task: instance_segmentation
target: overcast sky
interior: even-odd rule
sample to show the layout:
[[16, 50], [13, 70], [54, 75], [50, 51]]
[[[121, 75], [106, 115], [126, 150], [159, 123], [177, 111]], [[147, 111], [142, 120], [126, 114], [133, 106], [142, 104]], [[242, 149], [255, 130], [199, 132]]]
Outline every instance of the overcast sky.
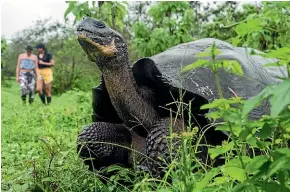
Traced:
[[[52, 18], [53, 21], [57, 20], [64, 23], [64, 15], [65, 11], [68, 6], [64, 0], [1, 0], [1, 35], [9, 39], [17, 32], [21, 30], [29, 27], [33, 25], [35, 21], [41, 19]], [[74, 20], [71, 14], [70, 16], [70, 20]]]
[[9, 39], [13, 36], [16, 32], [29, 27], [35, 23], [35, 21], [39, 19], [52, 18], [53, 21], [57, 20], [64, 23], [64, 15], [65, 11], [68, 6], [65, 2], [66, 1], [48, 0], [1, 0], [1, 35]]

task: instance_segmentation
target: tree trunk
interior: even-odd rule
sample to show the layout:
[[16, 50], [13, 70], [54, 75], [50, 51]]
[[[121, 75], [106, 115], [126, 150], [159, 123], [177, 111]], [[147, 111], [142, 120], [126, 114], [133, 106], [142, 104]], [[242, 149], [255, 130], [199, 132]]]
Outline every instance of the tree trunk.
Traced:
[[114, 2], [112, 2], [112, 27], [115, 31], [116, 29], [116, 13], [115, 15], [116, 11], [116, 3]]
[[104, 3], [104, 1], [98, 1], [98, 9], [99, 7], [98, 11], [100, 13], [98, 13], [100, 17], [101, 13], [101, 8]]

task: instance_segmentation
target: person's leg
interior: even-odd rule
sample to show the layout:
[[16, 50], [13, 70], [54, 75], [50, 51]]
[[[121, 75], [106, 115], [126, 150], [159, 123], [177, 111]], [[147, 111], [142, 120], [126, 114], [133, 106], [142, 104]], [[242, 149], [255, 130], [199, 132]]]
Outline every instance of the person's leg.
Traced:
[[28, 79], [28, 84], [29, 98], [29, 102], [30, 104], [33, 103], [34, 99], [34, 95], [35, 83], [35, 76], [33, 72], [32, 73], [31, 71], [30, 76]]
[[45, 91], [47, 98], [47, 104], [50, 104], [51, 102], [51, 83], [47, 83], [49, 84], [45, 84]]
[[40, 70], [40, 75], [41, 75], [40, 79], [37, 79], [37, 91], [39, 94], [41, 100], [43, 104], [46, 104], [45, 97], [45, 95], [43, 91], [43, 82], [44, 84], [43, 76]]
[[26, 99], [27, 95], [26, 94], [22, 94], [21, 97], [21, 98], [23, 102], [23, 104], [26, 104]]
[[29, 104], [32, 104], [34, 100], [34, 91], [30, 92], [29, 93]]
[[26, 104], [26, 98], [27, 90], [26, 83], [27, 85], [26, 80], [26, 76], [24, 72], [20, 72], [19, 77], [19, 81], [21, 89], [21, 98], [24, 104]]
[[46, 69], [44, 76], [45, 90], [46, 95], [47, 99], [47, 104], [50, 104], [51, 102], [51, 90], [53, 78], [52, 75], [52, 71], [49, 67], [49, 69]]

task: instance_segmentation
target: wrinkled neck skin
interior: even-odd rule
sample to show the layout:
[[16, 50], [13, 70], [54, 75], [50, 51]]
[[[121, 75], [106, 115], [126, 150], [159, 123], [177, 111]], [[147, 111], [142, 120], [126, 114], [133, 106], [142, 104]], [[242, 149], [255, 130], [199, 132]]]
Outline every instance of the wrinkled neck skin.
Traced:
[[157, 119], [157, 115], [155, 110], [153, 106], [147, 101], [139, 95], [137, 91], [138, 87], [133, 77], [132, 71], [129, 66], [129, 58], [127, 52], [123, 52], [122, 55], [117, 56], [109, 59], [101, 66], [106, 66], [101, 68], [106, 87], [113, 105], [120, 118], [122, 119], [127, 126], [131, 126], [130, 128], [134, 128], [132, 126], [143, 125], [145, 129], [149, 129], [153, 126]]

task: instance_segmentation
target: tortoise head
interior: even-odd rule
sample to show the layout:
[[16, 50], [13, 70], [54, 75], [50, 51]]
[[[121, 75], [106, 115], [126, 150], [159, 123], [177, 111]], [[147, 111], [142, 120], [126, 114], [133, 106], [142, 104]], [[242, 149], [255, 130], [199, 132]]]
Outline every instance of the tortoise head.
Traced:
[[88, 17], [84, 17], [82, 21], [78, 23], [76, 30], [77, 36], [78, 36], [78, 40], [81, 46], [87, 55], [90, 61], [97, 63], [100, 69], [107, 67], [112, 67], [112, 65], [120, 65], [120, 62], [111, 62], [119, 57], [127, 56], [127, 46], [123, 37], [117, 32], [107, 26], [101, 21], [97, 20]]

